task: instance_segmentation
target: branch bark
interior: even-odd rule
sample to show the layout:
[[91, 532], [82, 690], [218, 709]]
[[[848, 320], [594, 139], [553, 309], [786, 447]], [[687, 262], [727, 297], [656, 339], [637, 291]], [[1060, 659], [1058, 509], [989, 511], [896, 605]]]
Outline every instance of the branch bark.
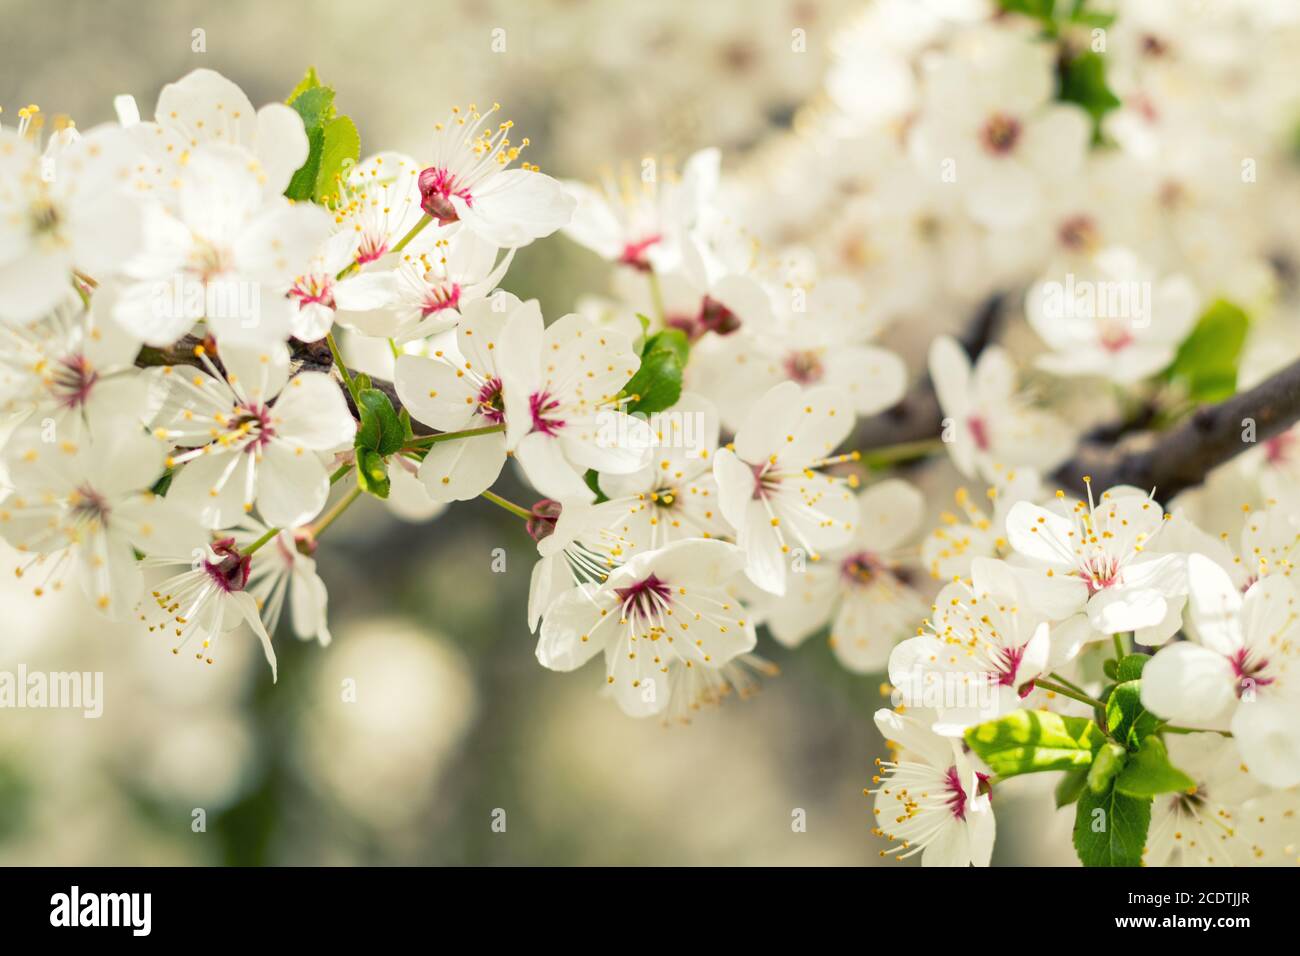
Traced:
[[1164, 503], [1180, 492], [1203, 482], [1208, 473], [1256, 443], [1269, 440], [1300, 420], [1300, 360], [1252, 388], [1214, 405], [1200, 407], [1184, 421], [1166, 432], [1137, 434], [1119, 443], [1084, 439], [1074, 456], [1057, 469], [1053, 477], [1065, 487], [1081, 495], [1087, 492], [1082, 477], [1090, 476], [1094, 488], [1104, 489], [1122, 483], [1154, 491]]

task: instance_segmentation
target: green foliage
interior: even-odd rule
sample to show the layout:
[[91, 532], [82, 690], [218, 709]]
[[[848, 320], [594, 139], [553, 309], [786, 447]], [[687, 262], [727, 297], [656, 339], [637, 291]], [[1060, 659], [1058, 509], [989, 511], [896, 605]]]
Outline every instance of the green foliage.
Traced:
[[1151, 817], [1151, 799], [1134, 798], [1121, 793], [1111, 786], [1098, 795], [1085, 787], [1079, 797], [1073, 833], [1073, 844], [1083, 866], [1139, 866]]
[[1090, 768], [1086, 766], [1077, 766], [1063, 774], [1054, 791], [1055, 806], [1059, 809], [1077, 801], [1086, 787]]
[[642, 349], [640, 368], [623, 389], [623, 394], [630, 399], [625, 409], [628, 413], [652, 414], [669, 408], [679, 400], [682, 389], [683, 374], [689, 355], [689, 341], [684, 333], [677, 329], [666, 329], [647, 337]]
[[1094, 142], [1101, 142], [1100, 125], [1105, 114], [1121, 105], [1121, 100], [1110, 90], [1106, 77], [1106, 62], [1099, 53], [1089, 51], [1076, 54], [1060, 67], [1060, 87], [1058, 97], [1061, 101], [1080, 105], [1093, 120]]
[[1109, 736], [1129, 750], [1137, 749], [1141, 740], [1155, 731], [1160, 719], [1145, 709], [1140, 700], [1140, 681], [1133, 680], [1117, 684], [1108, 696], [1105, 714]]
[[362, 491], [379, 498], [387, 498], [390, 491], [390, 482], [386, 463], [383, 457], [373, 450], [366, 448], [358, 448], [356, 454], [357, 477], [358, 485]]
[[1185, 388], [1190, 399], [1195, 402], [1217, 402], [1235, 394], [1239, 362], [1249, 323], [1248, 315], [1240, 308], [1227, 300], [1217, 300], [1201, 315], [1188, 338], [1183, 341], [1167, 373], [1169, 379]]
[[1128, 654], [1118, 662], [1114, 679], [1119, 682], [1134, 681], [1140, 678], [1147, 663], [1151, 658], [1144, 654]]
[[310, 68], [289, 96], [287, 103], [297, 111], [303, 120], [309, 144], [309, 154], [303, 166], [295, 172], [284, 194], [290, 199], [325, 204], [337, 198], [338, 178], [346, 174], [347, 168], [358, 160], [360, 153], [360, 138], [354, 123], [349, 117], [338, 115], [334, 101], [335, 93], [332, 88], [321, 84], [314, 68]]
[[1143, 739], [1138, 750], [1129, 760], [1115, 780], [1114, 787], [1118, 791], [1130, 797], [1151, 797], [1162, 793], [1185, 792], [1195, 788], [1195, 781], [1170, 763], [1166, 746], [1158, 736], [1150, 736]]
[[1027, 773], [1089, 766], [1104, 739], [1096, 723], [1085, 718], [1067, 717], [1045, 711], [1017, 710], [1000, 718], [968, 729], [964, 737], [972, 750], [1001, 778]]
[[409, 417], [405, 423], [397, 413], [388, 397], [383, 391], [373, 388], [364, 388], [359, 390], [357, 403], [360, 420], [355, 439], [355, 447], [373, 450], [383, 457], [396, 453], [406, 442], [409, 432]]
[[1113, 780], [1123, 767], [1127, 758], [1127, 752], [1124, 747], [1113, 741], [1109, 741], [1097, 750], [1092, 764], [1089, 768], [1087, 776], [1087, 787], [1094, 794], [1104, 793], [1110, 786]]

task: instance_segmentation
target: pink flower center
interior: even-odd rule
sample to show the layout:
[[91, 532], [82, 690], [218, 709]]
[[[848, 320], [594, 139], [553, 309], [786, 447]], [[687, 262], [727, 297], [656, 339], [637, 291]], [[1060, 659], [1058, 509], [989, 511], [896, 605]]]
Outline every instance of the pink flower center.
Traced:
[[818, 353], [813, 351], [799, 351], [790, 353], [785, 360], [784, 365], [787, 376], [792, 380], [804, 385], [816, 383], [823, 378], [825, 371]]
[[1271, 465], [1277, 465], [1284, 464], [1290, 461], [1297, 439], [1296, 434], [1287, 431], [1267, 441], [1264, 446], [1267, 460]]
[[533, 425], [533, 430], [554, 437], [565, 424], [564, 420], [553, 416], [560, 407], [560, 402], [544, 390], [530, 395], [530, 409]]
[[988, 432], [988, 427], [982, 416], [974, 415], [967, 418], [967, 427], [979, 451], [988, 451], [991, 444]]
[[1100, 329], [1099, 342], [1104, 349], [1112, 353], [1117, 353], [1133, 343], [1134, 337], [1130, 328], [1125, 323], [1104, 323]]
[[671, 603], [671, 588], [653, 573], [646, 578], [627, 587], [614, 589], [619, 598], [623, 616], [627, 618], [647, 621], [658, 618], [662, 609]]
[[625, 244], [624, 248], [618, 260], [619, 263], [629, 266], [639, 271], [648, 272], [651, 267], [646, 254], [650, 247], [660, 242], [662, 237], [656, 234], [635, 242]]
[[422, 198], [421, 207], [425, 212], [438, 221], [439, 225], [445, 225], [459, 220], [459, 215], [451, 201], [452, 195], [460, 198], [469, 206], [473, 206], [473, 199], [468, 189], [459, 184], [454, 174], [446, 169], [438, 167], [430, 167], [421, 171], [418, 178], [418, 185]]
[[247, 453], [255, 453], [265, 446], [276, 433], [272, 425], [272, 417], [270, 409], [266, 405], [254, 404], [237, 406], [235, 415], [228, 425], [229, 430], [250, 436], [243, 450]]
[[1018, 120], [1004, 113], [997, 113], [990, 117], [985, 123], [981, 133], [981, 139], [987, 151], [995, 155], [1006, 155], [1014, 149], [1022, 133], [1022, 126]]
[[1086, 559], [1081, 568], [1081, 574], [1087, 586], [1090, 597], [1095, 594], [1118, 583], [1120, 579], [1120, 571], [1117, 559], [1108, 555], [1100, 555]]
[[241, 555], [235, 546], [234, 537], [219, 540], [212, 545], [212, 550], [217, 557], [217, 561], [203, 560], [203, 569], [220, 590], [226, 593], [242, 591], [247, 584], [251, 566], [251, 556]]
[[314, 274], [306, 276], [299, 277], [289, 291], [289, 297], [298, 303], [300, 310], [311, 304], [319, 305], [331, 309], [335, 309], [334, 290], [334, 282], [331, 276], [325, 275]]
[[964, 821], [967, 801], [967, 796], [961, 785], [957, 768], [954, 766], [949, 768], [946, 775], [947, 787], [947, 795], [946, 802], [953, 816], [958, 820]]
[[377, 260], [387, 253], [388, 249], [387, 238], [383, 234], [375, 235], [367, 233], [362, 236], [356, 252], [356, 263], [362, 265]]
[[457, 309], [459, 305], [459, 298], [462, 290], [457, 283], [448, 281], [434, 285], [427, 290], [421, 309], [422, 316], [427, 317], [445, 309]]
[[78, 353], [60, 358], [52, 371], [50, 385], [59, 405], [71, 409], [83, 406], [87, 401], [99, 375], [84, 356]]
[[1267, 686], [1275, 682], [1276, 678], [1263, 676], [1263, 672], [1267, 669], [1269, 662], [1268, 658], [1256, 657], [1246, 648], [1240, 648], [1229, 659], [1238, 680], [1237, 693], [1238, 698], [1245, 696], [1251, 689]]
[[[494, 377], [485, 382], [477, 394], [478, 409], [480, 414], [493, 424], [500, 424], [504, 419], [504, 403], [501, 379]], [[534, 419], [536, 422], [536, 416], [534, 412]]]

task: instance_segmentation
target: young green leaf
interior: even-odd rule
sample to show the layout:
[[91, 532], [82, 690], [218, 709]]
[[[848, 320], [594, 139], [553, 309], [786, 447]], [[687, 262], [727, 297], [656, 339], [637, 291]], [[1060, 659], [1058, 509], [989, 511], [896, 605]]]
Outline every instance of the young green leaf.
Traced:
[[652, 414], [669, 408], [677, 402], [681, 395], [683, 376], [683, 365], [677, 353], [669, 348], [648, 352], [642, 358], [640, 368], [623, 389], [624, 394], [630, 399], [624, 410], [629, 413]]
[[1086, 787], [1090, 767], [1084, 766], [1078, 766], [1065, 772], [1055, 788], [1054, 793], [1055, 805], [1058, 809], [1077, 801]]
[[1076, 103], [1084, 109], [1093, 120], [1095, 142], [1101, 142], [1101, 122], [1105, 114], [1121, 105], [1121, 101], [1110, 89], [1107, 82], [1105, 61], [1101, 55], [1090, 51], [1074, 56], [1062, 67], [1059, 99], [1064, 102]]
[[1157, 736], [1151, 735], [1142, 740], [1139, 750], [1129, 760], [1115, 781], [1115, 788], [1122, 793], [1134, 797], [1151, 797], [1160, 793], [1185, 792], [1195, 789], [1195, 781], [1170, 763], [1165, 743]]
[[359, 408], [360, 420], [354, 443], [357, 448], [375, 451], [383, 458], [398, 451], [405, 444], [406, 430], [386, 394], [379, 389], [366, 388], [359, 391]]
[[1026, 773], [1091, 766], [1094, 755], [1105, 739], [1096, 724], [1086, 718], [1068, 717], [1044, 711], [1017, 710], [998, 719], [969, 728], [965, 734], [966, 743], [1000, 778]]
[[310, 70], [290, 96], [288, 102], [299, 114], [303, 121], [309, 144], [308, 157], [303, 166], [295, 172], [284, 195], [297, 201], [312, 201], [323, 204], [335, 198], [338, 192], [338, 179], [346, 173], [347, 167], [359, 159], [360, 143], [356, 127], [350, 118], [337, 115], [332, 88], [320, 84], [314, 70]]
[[1151, 658], [1144, 654], [1128, 654], [1117, 663], [1116, 672], [1113, 676], [1118, 682], [1125, 682], [1139, 679], [1145, 666]]
[[1140, 866], [1151, 816], [1151, 799], [1131, 797], [1118, 792], [1112, 786], [1100, 795], [1086, 788], [1079, 797], [1073, 831], [1073, 844], [1080, 861], [1087, 867], [1112, 866]]
[[1183, 385], [1193, 402], [1216, 402], [1235, 394], [1239, 361], [1249, 322], [1246, 312], [1227, 300], [1217, 300], [1201, 315], [1191, 333], [1180, 346], [1168, 373], [1170, 379]]
[[356, 458], [358, 485], [362, 491], [379, 498], [387, 498], [390, 490], [390, 481], [385, 460], [378, 452], [368, 448], [358, 448]]
[[1108, 731], [1111, 737], [1131, 750], [1136, 749], [1140, 741], [1154, 732], [1159, 724], [1159, 718], [1144, 708], [1140, 695], [1140, 681], [1134, 680], [1117, 684], [1112, 690], [1107, 700], [1105, 714]]
[[1127, 756], [1127, 752], [1124, 747], [1113, 741], [1107, 741], [1097, 752], [1087, 775], [1088, 789], [1095, 794], [1101, 794], [1109, 788], [1112, 781], [1124, 766]]

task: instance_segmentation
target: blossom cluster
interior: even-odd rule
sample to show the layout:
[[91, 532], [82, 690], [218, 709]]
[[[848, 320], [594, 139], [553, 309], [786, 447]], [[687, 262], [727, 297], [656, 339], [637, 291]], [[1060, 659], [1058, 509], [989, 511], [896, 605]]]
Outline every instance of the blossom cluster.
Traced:
[[[1123, 431], [1164, 428], [1296, 359], [1294, 271], [1300, 240], [1275, 197], [1295, 194], [1294, 100], [1278, 95], [1278, 76], [1300, 33], [1285, 5], [1261, 3], [1193, 13], [1173, 1], [1038, 18], [1009, 3], [878, 0], [839, 39], [823, 98], [796, 117], [794, 128], [724, 175], [719, 150], [643, 159], [591, 184], [556, 180], [526, 160], [529, 143], [496, 106], [454, 108], [432, 127], [427, 153], [361, 152], [356, 130], [312, 71], [286, 101], [256, 108], [233, 81], [201, 68], [162, 89], [150, 121], [130, 96], [115, 99], [116, 121], [81, 132], [28, 106], [0, 135], [0, 535], [24, 556], [16, 572], [40, 594], [72, 580], [99, 614], [137, 621], [173, 651], [213, 664], [222, 636], [244, 626], [258, 638], [274, 675], [281, 617], [298, 637], [329, 643], [326, 588], [313, 559], [322, 534], [354, 501], [375, 497], [406, 519], [431, 520], [450, 504], [483, 498], [513, 512], [536, 545], [527, 616], [541, 666], [569, 672], [600, 656], [604, 691], [626, 715], [676, 717], [754, 686], [776, 668], [756, 651], [760, 626], [785, 650], [825, 633], [836, 661], [853, 674], [887, 674], [892, 706], [875, 717], [893, 750], [869, 789], [884, 854], [943, 866], [990, 863], [995, 793], [1010, 776], [1063, 770], [1057, 806], [1077, 805], [1074, 846], [1085, 863], [1238, 863], [1295, 860], [1300, 757], [1296, 560], [1300, 547], [1300, 426], [1257, 444], [1245, 422], [1241, 455], [1180, 496], [1062, 473], [1088, 430], [1120, 416]], [[559, 233], [609, 263], [611, 288], [555, 318], [507, 290], [516, 250]], [[958, 338], [965, 318], [990, 303], [1023, 317], [1021, 342], [973, 348]], [[863, 447], [863, 427], [901, 422], [921, 391], [941, 413], [926, 438]], [[988, 488], [987, 505], [964, 489], [926, 534], [945, 471]], [[494, 491], [509, 462], [537, 499], [517, 505]], [[385, 381], [348, 364], [370, 342], [384, 355]]]

